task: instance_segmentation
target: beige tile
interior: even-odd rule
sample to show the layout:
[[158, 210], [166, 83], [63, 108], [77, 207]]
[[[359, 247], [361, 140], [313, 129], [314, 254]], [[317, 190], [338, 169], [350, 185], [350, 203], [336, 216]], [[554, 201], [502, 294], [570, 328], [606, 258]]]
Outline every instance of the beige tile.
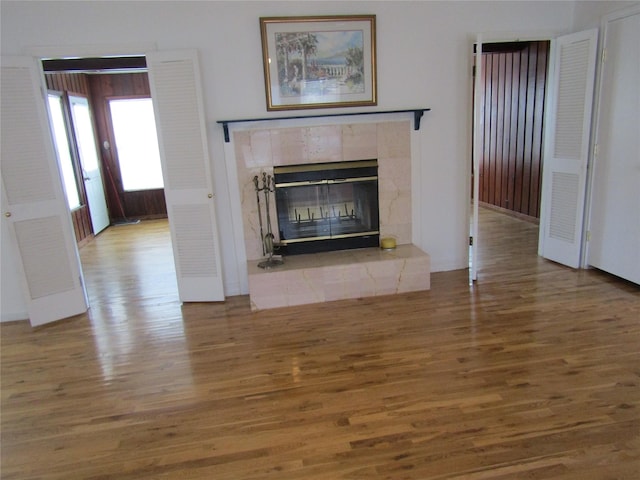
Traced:
[[430, 278], [429, 274], [425, 273], [426, 274], [412, 275], [408, 275], [400, 277], [401, 278], [397, 289], [397, 293], [403, 293], [415, 291], [424, 291], [430, 289]]
[[325, 301], [324, 288], [324, 284], [322, 276], [322, 269], [303, 269], [294, 272], [288, 279], [286, 287], [287, 297], [287, 301], [289, 305], [299, 305], [315, 303], [319, 303]]
[[379, 206], [381, 217], [384, 217], [387, 223], [404, 223], [407, 221], [411, 221], [411, 201], [410, 192], [396, 190], [396, 191], [379, 190]]
[[235, 153], [236, 162], [238, 166], [246, 166], [245, 156], [250, 150], [251, 145], [250, 140], [250, 133], [246, 131], [233, 132], [234, 149]]
[[252, 167], [270, 167], [273, 165], [271, 141], [271, 138], [269, 130], [253, 130], [250, 135], [251, 143], [251, 149], [253, 157], [253, 162]]
[[346, 161], [353, 160], [378, 159], [377, 130], [376, 124], [354, 124], [342, 126], [342, 158]]
[[341, 126], [337, 125], [326, 126], [308, 127], [306, 130], [306, 146], [308, 154], [308, 163], [333, 162], [342, 161], [342, 131]]
[[283, 295], [275, 295], [257, 296], [253, 295], [250, 297], [251, 307], [252, 310], [260, 310], [276, 308], [289, 306], [287, 303], [287, 298]]
[[309, 162], [309, 156], [306, 148], [305, 137], [305, 128], [284, 128], [282, 129], [271, 129], [272, 156], [274, 165], [287, 165], [304, 164]]
[[410, 134], [410, 122], [406, 121], [400, 122], [386, 122], [377, 124], [378, 136], [378, 150], [379, 158], [410, 158], [411, 153]]
[[253, 275], [249, 275], [250, 298], [253, 309], [263, 309], [274, 308], [283, 306], [287, 306], [286, 292], [279, 288], [281, 283], [278, 280], [278, 273], [271, 276], [271, 281], [266, 283], [264, 276], [259, 274]]
[[411, 159], [408, 157], [402, 157], [398, 158], [394, 157], [380, 158], [378, 164], [378, 173], [382, 185], [391, 184], [397, 189], [411, 189]]
[[324, 268], [324, 276], [325, 280], [324, 285], [325, 297], [326, 301], [330, 301], [353, 298], [358, 298], [361, 296], [360, 285], [360, 280], [363, 275], [362, 270], [362, 266], [358, 264], [348, 264], [344, 265], [334, 266]]

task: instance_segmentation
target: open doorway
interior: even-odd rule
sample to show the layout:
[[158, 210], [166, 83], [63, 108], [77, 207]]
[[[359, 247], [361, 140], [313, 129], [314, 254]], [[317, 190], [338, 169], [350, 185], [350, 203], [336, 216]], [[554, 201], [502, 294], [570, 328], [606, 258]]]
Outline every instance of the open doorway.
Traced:
[[[101, 295], [110, 296], [103, 286], [108, 285], [123, 293], [126, 289], [117, 287], [118, 281], [127, 284], [133, 275], [140, 286], [147, 285], [160, 270], [167, 274], [171, 281], [155, 281], [164, 286], [164, 296], [177, 296], [174, 261], [171, 252], [171, 237], [168, 223], [157, 135], [148, 77], [142, 56], [135, 65], [130, 57], [104, 59], [44, 60], [43, 67], [48, 92], [50, 120], [72, 219], [90, 304], [102, 303]], [[144, 228], [124, 228], [139, 223], [141, 219], [145, 220]], [[151, 258], [144, 259], [140, 252], [156, 252]], [[91, 245], [99, 240], [100, 245]]]
[[[60, 175], [47, 116], [41, 62], [43, 58], [81, 58], [66, 48], [42, 48], [46, 53], [2, 57], [2, 90], [11, 93], [2, 97], [3, 125], [12, 125], [11, 129], [2, 128], [3, 152], [9, 153], [2, 161], [3, 201], [10, 235], [19, 254], [15, 255], [18, 270], [26, 292], [24, 300], [32, 326], [38, 326], [85, 312], [88, 308], [69, 210]], [[145, 52], [161, 154], [167, 208], [180, 302], [224, 301], [224, 291], [213, 179], [210, 159], [198, 52], [193, 49], [158, 51], [136, 48]]]
[[98, 171], [102, 178], [100, 182], [102, 201], [108, 208], [108, 224], [122, 224], [134, 219], [167, 218], [167, 213], [162, 180], [161, 164], [148, 76], [144, 57], [124, 57], [111, 57], [107, 59], [84, 58], [43, 61], [46, 85], [50, 93], [58, 95], [65, 111], [72, 161], [81, 201], [79, 206], [72, 212], [78, 243], [82, 242], [87, 235], [99, 233], [100, 229], [87, 227], [89, 216], [92, 224], [95, 213], [90, 190], [78, 140], [74, 135], [75, 121], [74, 111], [75, 99], [84, 99], [91, 119], [91, 133], [96, 132], [92, 142], [100, 164]]
[[[544, 112], [549, 61], [550, 41], [518, 41], [514, 42], [483, 43], [480, 68], [475, 69], [480, 75], [473, 89], [474, 112], [479, 110], [481, 128], [474, 132], [477, 137], [475, 145], [478, 156], [478, 206], [537, 226], [539, 222], [542, 179]], [[528, 228], [528, 233], [537, 240], [538, 228]], [[489, 237], [480, 241], [491, 241]]]

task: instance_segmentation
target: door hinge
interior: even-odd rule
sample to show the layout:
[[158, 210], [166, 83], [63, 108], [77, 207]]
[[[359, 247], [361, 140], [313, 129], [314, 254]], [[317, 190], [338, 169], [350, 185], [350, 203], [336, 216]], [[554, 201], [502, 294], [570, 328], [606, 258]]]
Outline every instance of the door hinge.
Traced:
[[591, 240], [591, 233], [592, 232], [588, 231], [586, 233], [586, 240], [587, 242]]
[[599, 147], [598, 149], [598, 144], [595, 144], [594, 147], [594, 158], [597, 158], [598, 157]]
[[605, 63], [606, 59], [606, 49], [603, 49], [602, 52], [601, 62], [604, 63]]
[[473, 237], [471, 236], [469, 236], [469, 246], [473, 246]]

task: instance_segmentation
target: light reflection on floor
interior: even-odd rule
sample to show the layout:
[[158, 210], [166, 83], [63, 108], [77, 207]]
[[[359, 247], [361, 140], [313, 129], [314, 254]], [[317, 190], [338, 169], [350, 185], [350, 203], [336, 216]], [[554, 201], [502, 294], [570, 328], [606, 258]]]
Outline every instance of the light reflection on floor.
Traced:
[[[178, 297], [177, 285], [168, 223], [166, 219], [141, 222], [137, 224], [111, 226], [80, 250], [86, 287], [90, 305], [88, 315], [92, 325], [97, 353], [105, 382], [132, 381], [132, 395], [149, 395], [144, 386], [143, 375], [128, 375], [134, 363], [139, 370], [146, 358], [138, 352], [144, 350], [146, 355], [153, 355], [155, 360], [169, 350], [172, 356], [162, 363], [166, 371], [160, 373], [174, 379], [167, 391], [181, 390], [181, 396], [193, 385], [188, 344], [185, 335], [182, 307]], [[136, 345], [145, 345], [144, 349], [135, 349]], [[148, 372], [153, 377], [160, 372]]]

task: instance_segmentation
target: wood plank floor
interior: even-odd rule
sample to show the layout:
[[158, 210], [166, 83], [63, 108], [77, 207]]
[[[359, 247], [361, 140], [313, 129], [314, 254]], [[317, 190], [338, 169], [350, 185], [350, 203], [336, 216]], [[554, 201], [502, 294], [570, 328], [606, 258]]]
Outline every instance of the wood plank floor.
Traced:
[[[223, 304], [178, 304], [165, 230], [156, 222], [111, 228], [81, 251], [93, 307], [87, 314], [34, 330], [25, 322], [1, 324], [1, 475], [3, 479], [470, 479], [640, 479], [640, 288], [597, 271], [574, 271], [536, 257], [537, 226], [482, 209], [479, 283], [470, 287], [467, 270], [432, 274], [432, 291], [251, 313], [247, 296], [230, 298]], [[149, 229], [146, 247], [127, 239], [129, 230]], [[121, 267], [104, 266], [104, 260], [116, 256]]]

